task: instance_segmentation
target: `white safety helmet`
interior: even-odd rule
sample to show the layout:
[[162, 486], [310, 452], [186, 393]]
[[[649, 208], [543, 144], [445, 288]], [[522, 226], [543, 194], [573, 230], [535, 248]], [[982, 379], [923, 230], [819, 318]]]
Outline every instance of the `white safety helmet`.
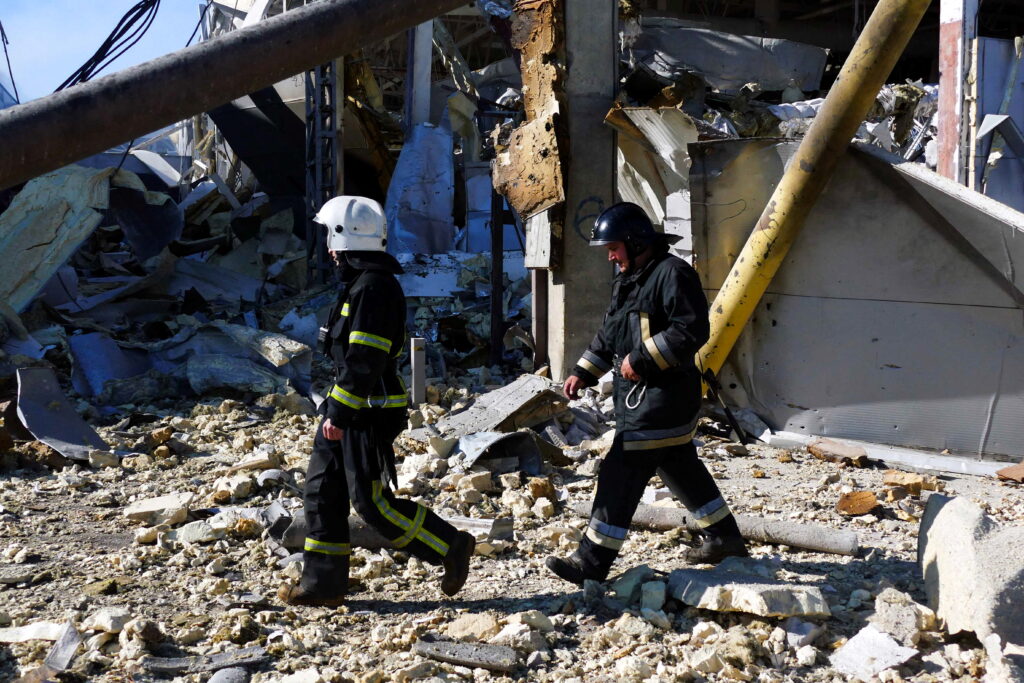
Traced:
[[327, 227], [327, 250], [332, 251], [385, 251], [387, 235], [385, 215], [381, 205], [372, 199], [356, 196], [339, 196], [326, 201], [313, 220]]

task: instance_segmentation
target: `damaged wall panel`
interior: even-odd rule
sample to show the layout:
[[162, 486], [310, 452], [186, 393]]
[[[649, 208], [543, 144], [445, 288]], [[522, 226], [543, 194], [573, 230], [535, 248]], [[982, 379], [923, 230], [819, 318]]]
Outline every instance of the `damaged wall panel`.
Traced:
[[[940, 176], [910, 164], [880, 163], [881, 150], [857, 148], [845, 157], [807, 221], [815, 227], [800, 234], [722, 372], [723, 385], [738, 403], [747, 403], [777, 428], [800, 433], [842, 437], [903, 446], [1007, 456], [1024, 452], [1024, 327], [1016, 284], [1008, 279], [1024, 265], [1016, 245], [1024, 235], [1024, 216], [965, 188], [950, 189]], [[793, 142], [750, 140], [691, 144], [694, 230], [700, 276], [713, 297], [739, 252], [797, 145]]]
[[[565, 124], [563, 120], [565, 109], [564, 8], [562, 0], [519, 0], [516, 4], [516, 15], [513, 26], [513, 44], [522, 56], [523, 92], [526, 122], [512, 133], [506, 148], [498, 153], [493, 165], [494, 186], [524, 220], [564, 203], [566, 198], [564, 158], [567, 147]], [[561, 238], [561, 220], [528, 222], [527, 230], [543, 230], [546, 234], [530, 236], [531, 244], [540, 245], [533, 251], [544, 256], [540, 261], [527, 264], [536, 267], [551, 267], [553, 255], [550, 242]]]

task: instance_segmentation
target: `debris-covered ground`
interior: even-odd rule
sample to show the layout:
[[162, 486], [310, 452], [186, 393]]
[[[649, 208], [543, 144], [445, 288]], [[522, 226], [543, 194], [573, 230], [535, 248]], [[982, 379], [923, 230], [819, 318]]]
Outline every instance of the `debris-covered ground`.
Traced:
[[[98, 432], [115, 449], [136, 453], [119, 461], [93, 453], [93, 467], [68, 463], [38, 442], [19, 442], [4, 453], [0, 487], [0, 678], [9, 680], [41, 666], [65, 622], [71, 621], [85, 641], [62, 680], [207, 680], [223, 652], [250, 659], [254, 681], [559, 680], [848, 680], [829, 661], [839, 648], [864, 629], [881, 602], [909, 606], [915, 627], [898, 634], [905, 662], [880, 674], [883, 680], [976, 680], [994, 669], [984, 648], [971, 634], [950, 637], [928, 609], [916, 560], [918, 518], [933, 489], [975, 501], [1003, 526], [1024, 521], [1024, 494], [1018, 484], [970, 477], [887, 474], [884, 469], [846, 467], [808, 453], [734, 444], [705, 434], [701, 453], [737, 514], [857, 533], [861, 550], [855, 556], [815, 553], [788, 546], [751, 544], [754, 561], [738, 563], [748, 571], [785, 582], [784, 591], [820, 590], [831, 616], [765, 617], [686, 606], [669, 574], [680, 567], [690, 532], [634, 528], [608, 583], [579, 589], [553, 577], [543, 566], [545, 556], [572, 552], [586, 523], [572, 508], [589, 500], [610, 434], [598, 401], [581, 401], [535, 429], [564, 445], [561, 458], [548, 447], [541, 476], [489, 473], [481, 464], [457, 473], [464, 460], [457, 444], [445, 459], [443, 438], [422, 446], [412, 431], [400, 438], [400, 485], [447, 517], [511, 518], [515, 535], [509, 540], [481, 540], [467, 587], [452, 600], [438, 590], [439, 570], [395, 550], [355, 550], [351, 601], [341, 609], [287, 608], [274, 598], [280, 583], [297, 578], [298, 562], [282, 562], [262, 512], [277, 500], [279, 509], [295, 511], [316, 419], [302, 402], [265, 407], [228, 398], [140, 405]], [[512, 647], [511, 667], [473, 668], [419, 655], [432, 640], [461, 640]], [[836, 510], [843, 493], [874, 492], [878, 501], [867, 514], [845, 515]], [[413, 424], [441, 434], [450, 406], [426, 405], [414, 413]], [[645, 502], [670, 506], [654, 480]], [[455, 410], [473, 411], [471, 395], [455, 401]], [[888, 618], [875, 617], [882, 632], [897, 630]], [[435, 395], [457, 397], [466, 393], [451, 389]], [[33, 624], [35, 638], [18, 641]], [[807, 602], [767, 597], [792, 606]]]

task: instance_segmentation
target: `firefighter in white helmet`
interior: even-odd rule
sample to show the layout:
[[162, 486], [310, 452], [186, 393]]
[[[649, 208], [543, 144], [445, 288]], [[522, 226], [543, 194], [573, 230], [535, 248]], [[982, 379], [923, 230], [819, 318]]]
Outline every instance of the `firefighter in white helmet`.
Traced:
[[380, 203], [363, 197], [340, 196], [327, 201], [314, 219], [327, 230], [327, 247], [339, 269], [341, 284], [338, 300], [321, 335], [324, 351], [334, 362], [336, 380], [320, 410], [322, 415], [306, 476], [304, 502], [308, 531], [303, 554], [304, 568], [298, 585], [283, 584], [277, 595], [289, 605], [336, 606], [342, 604], [348, 587], [350, 544], [348, 520], [350, 503], [364, 520], [395, 544], [429, 563], [443, 566], [442, 592], [453, 596], [465, 584], [475, 543], [472, 535], [458, 530], [422, 505], [393, 495], [390, 484], [396, 482], [393, 441], [406, 424], [408, 398], [395, 362], [404, 350], [406, 310], [404, 294], [395, 275], [403, 272], [398, 262], [386, 252], [386, 222]]

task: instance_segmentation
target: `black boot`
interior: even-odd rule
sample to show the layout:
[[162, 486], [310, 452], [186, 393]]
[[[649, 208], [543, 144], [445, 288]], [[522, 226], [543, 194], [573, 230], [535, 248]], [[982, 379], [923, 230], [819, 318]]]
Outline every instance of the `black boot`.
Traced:
[[279, 588], [278, 597], [284, 603], [295, 606], [313, 606], [336, 607], [342, 605], [348, 588], [349, 555], [327, 555], [322, 553], [304, 552], [304, 565], [299, 585], [284, 584]]
[[549, 556], [545, 562], [547, 568], [559, 577], [571, 583], [582, 586], [586, 580], [604, 581], [607, 577], [608, 571], [601, 571], [585, 568], [578, 557], [574, 555], [567, 558]]
[[707, 536], [701, 546], [690, 548], [683, 554], [686, 562], [693, 564], [717, 564], [727, 557], [733, 556], [740, 557], [750, 557], [742, 536]]
[[468, 577], [470, 561], [475, 549], [475, 539], [469, 532], [459, 531], [450, 545], [449, 550], [442, 561], [444, 572], [441, 582], [441, 589], [447, 596], [453, 596], [459, 592], [465, 583]]

